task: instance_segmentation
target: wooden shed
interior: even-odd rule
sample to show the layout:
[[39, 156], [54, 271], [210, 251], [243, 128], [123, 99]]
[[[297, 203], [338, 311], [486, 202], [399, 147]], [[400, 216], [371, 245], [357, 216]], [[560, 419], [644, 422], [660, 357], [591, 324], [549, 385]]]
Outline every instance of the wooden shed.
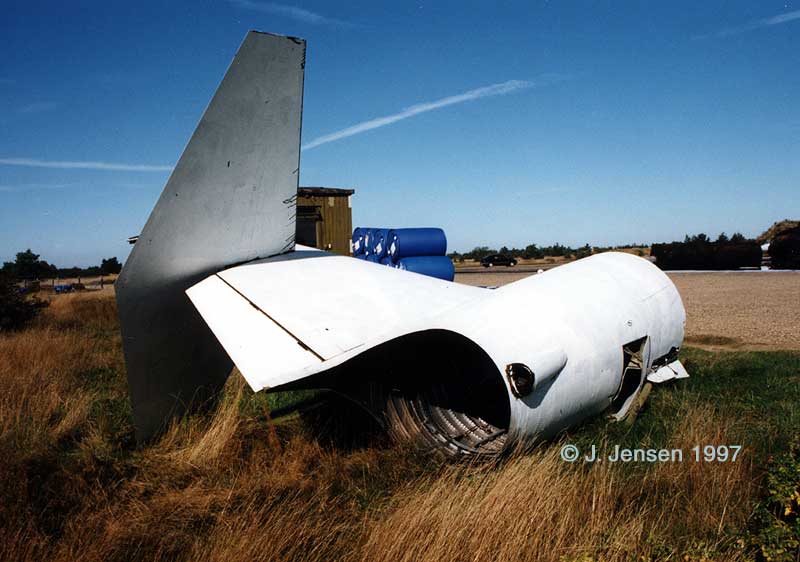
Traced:
[[311, 246], [343, 255], [350, 255], [350, 242], [352, 231], [351, 196], [356, 192], [352, 189], [345, 189], [322, 187], [299, 187], [297, 201], [296, 243]]

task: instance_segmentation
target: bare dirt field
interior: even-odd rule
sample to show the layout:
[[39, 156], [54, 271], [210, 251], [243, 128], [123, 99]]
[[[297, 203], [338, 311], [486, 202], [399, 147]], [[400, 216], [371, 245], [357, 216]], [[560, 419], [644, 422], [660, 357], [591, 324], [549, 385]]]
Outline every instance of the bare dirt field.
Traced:
[[674, 273], [669, 275], [678, 288], [687, 311], [687, 343], [707, 347], [732, 347], [748, 349], [800, 349], [800, 272], [709, 272], [705, 273]]
[[536, 266], [529, 266], [519, 265], [515, 267], [496, 267], [488, 269], [479, 266], [465, 270], [458, 268], [455, 271], [455, 282], [476, 286], [501, 286], [529, 276], [537, 273], [538, 269]]
[[[757, 350], [800, 350], [800, 272], [677, 272], [668, 274], [676, 285], [683, 299], [687, 314], [686, 343], [697, 347]], [[498, 268], [488, 272], [475, 271], [463, 272], [457, 270], [456, 281], [471, 285], [500, 286], [536, 273], [536, 268], [521, 266], [516, 268]]]

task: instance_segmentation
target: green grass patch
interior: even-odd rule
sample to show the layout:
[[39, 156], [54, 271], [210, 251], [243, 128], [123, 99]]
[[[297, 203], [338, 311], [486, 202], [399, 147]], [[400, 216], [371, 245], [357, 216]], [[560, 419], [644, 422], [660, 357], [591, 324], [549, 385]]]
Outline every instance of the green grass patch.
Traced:
[[678, 426], [684, 422], [682, 415], [691, 406], [698, 405], [708, 411], [709, 415], [732, 420], [733, 432], [741, 441], [730, 445], [743, 445], [758, 459], [766, 460], [769, 456], [787, 451], [800, 430], [800, 352], [714, 352], [689, 347], [682, 352], [681, 359], [691, 378], [655, 386], [643, 410], [632, 425], [621, 423], [610, 423], [602, 417], [596, 418], [572, 431], [569, 437], [580, 446], [603, 440], [626, 447], [664, 447]]
[[[800, 413], [800, 352], [712, 352], [689, 347], [682, 352], [681, 359], [691, 378], [656, 386], [633, 424], [611, 423], [602, 418], [597, 418], [571, 431], [565, 439], [585, 451], [593, 444], [612, 444], [630, 448], [668, 448], [671, 437], [686, 423], [685, 412], [699, 410], [727, 424], [728, 445], [742, 445], [739, 462], [753, 462], [760, 491], [753, 505], [746, 526], [729, 530], [738, 544], [758, 560], [788, 562], [800, 560]], [[644, 475], [651, 468], [648, 464], [631, 463], [619, 468]], [[666, 553], [671, 551], [669, 545], [660, 545]], [[692, 533], [692, 525], [688, 522], [686, 531]]]

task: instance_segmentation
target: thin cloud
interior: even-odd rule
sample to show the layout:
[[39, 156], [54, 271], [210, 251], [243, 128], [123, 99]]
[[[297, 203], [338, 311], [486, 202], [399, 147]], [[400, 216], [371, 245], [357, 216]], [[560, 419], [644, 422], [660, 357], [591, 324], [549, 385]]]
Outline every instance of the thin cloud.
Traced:
[[145, 184], [139, 183], [117, 182], [109, 183], [105, 181], [102, 185], [87, 183], [81, 183], [73, 182], [71, 183], [36, 183], [0, 185], [0, 193], [24, 192], [46, 190], [56, 190], [80, 188], [81, 189], [94, 189], [99, 188], [106, 189], [110, 188], [129, 189], [139, 190], [144, 189], [155, 189], [161, 187], [159, 184]]
[[540, 195], [556, 193], [566, 193], [574, 190], [569, 188], [563, 187], [550, 187], [548, 188], [544, 188], [527, 192], [516, 193], [519, 195], [524, 195], [528, 196], [533, 195]]
[[58, 184], [28, 184], [6, 185], [0, 185], [0, 192], [21, 192], [37, 190], [42, 190], [63, 189], [78, 186], [78, 183], [60, 183]]
[[404, 109], [397, 113], [362, 122], [329, 134], [318, 137], [303, 145], [302, 150], [308, 150], [332, 142], [395, 123], [402, 120], [424, 113], [449, 106], [483, 98], [509, 94], [534, 87], [553, 80], [553, 77], [547, 77], [536, 82], [521, 80], [512, 80], [475, 89], [459, 94], [439, 99], [434, 101], [417, 104]]
[[172, 170], [173, 166], [157, 165], [146, 165], [136, 164], [114, 163], [91, 161], [55, 161], [25, 158], [0, 158], [0, 165], [46, 168], [63, 169], [77, 169], [88, 170], [111, 171], [154, 172], [167, 172]]
[[800, 19], [800, 9], [795, 11], [779, 14], [774, 16], [753, 21], [749, 23], [739, 26], [727, 28], [714, 33], [697, 36], [698, 39], [713, 37], [722, 38], [762, 28], [769, 27], [786, 23]]
[[350, 22], [328, 17], [299, 7], [270, 2], [256, 2], [249, 0], [229, 0], [230, 4], [240, 8], [287, 17], [302, 22], [316, 25], [353, 26]]

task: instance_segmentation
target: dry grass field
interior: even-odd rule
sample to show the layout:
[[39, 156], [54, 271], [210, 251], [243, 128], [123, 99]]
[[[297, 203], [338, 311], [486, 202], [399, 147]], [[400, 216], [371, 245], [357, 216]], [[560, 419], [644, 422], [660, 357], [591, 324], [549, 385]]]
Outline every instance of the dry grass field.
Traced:
[[[268, 410], [285, 397], [251, 393], [235, 371], [219, 404], [208, 414], [189, 417], [174, 426], [158, 441], [137, 449], [133, 437], [113, 294], [107, 289], [101, 292], [55, 296], [41, 318], [27, 330], [0, 336], [0, 560], [172, 561], [337, 560], [390, 561], [501, 560], [562, 561], [746, 560], [765, 547], [753, 515], [764, 496], [764, 478], [772, 456], [785, 454], [799, 421], [800, 356], [794, 354], [714, 353], [691, 350], [683, 357], [693, 378], [655, 392], [633, 427], [597, 419], [555, 442], [512, 454], [490, 465], [453, 465], [379, 440], [344, 443], [301, 415], [271, 422]], [[745, 451], [736, 463], [567, 464], [557, 454], [563, 441], [581, 444], [678, 447], [688, 451], [693, 445], [741, 444]]]

